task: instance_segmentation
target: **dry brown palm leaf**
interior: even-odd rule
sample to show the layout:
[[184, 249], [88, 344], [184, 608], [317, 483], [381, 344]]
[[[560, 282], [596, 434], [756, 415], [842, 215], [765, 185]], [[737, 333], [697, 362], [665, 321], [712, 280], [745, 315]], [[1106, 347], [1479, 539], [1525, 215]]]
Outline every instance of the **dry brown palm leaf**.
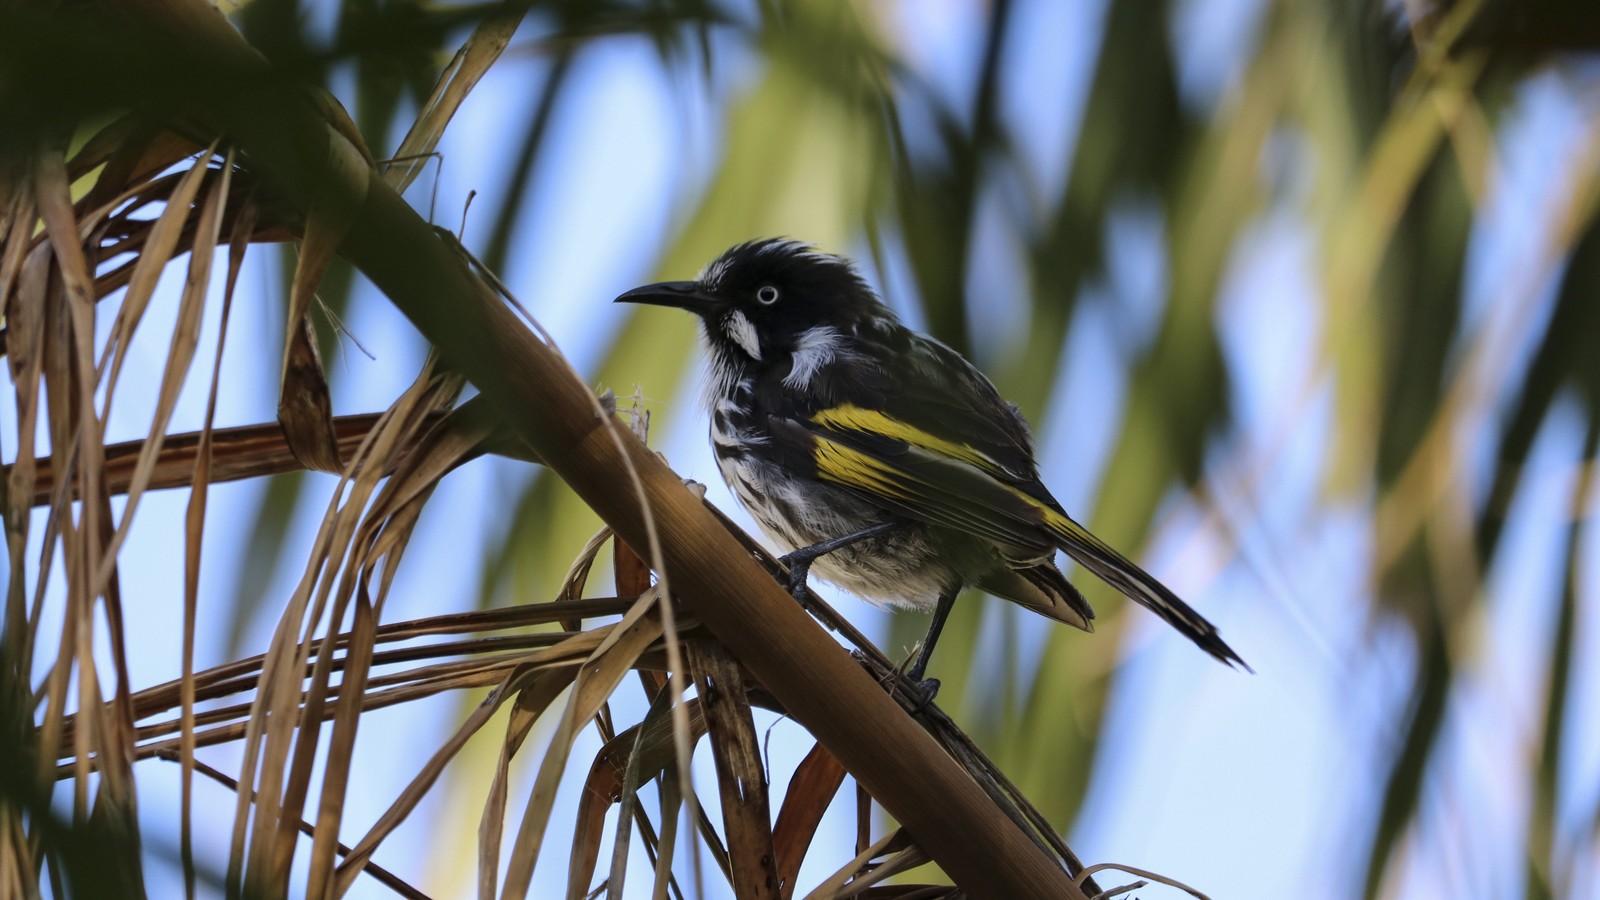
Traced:
[[778, 899], [779, 887], [768, 800], [768, 783], [761, 757], [741, 668], [722, 646], [708, 639], [688, 642], [687, 658], [707, 722], [720, 790], [721, 806], [734, 890], [739, 897]]
[[[208, 192], [196, 226], [197, 233], [164, 371], [148, 436], [129, 478], [126, 503], [119, 524], [106, 549], [106, 561], [97, 572], [93, 590], [98, 593], [109, 578], [109, 569], [132, 525], [139, 502], [153, 472], [171, 416], [195, 355], [206, 292], [210, 281], [211, 266], [219, 236], [223, 206], [227, 196], [231, 166], [224, 166]], [[125, 299], [108, 348], [114, 344], [119, 349], [106, 382], [105, 417], [109, 417], [112, 398], [123, 358], [148, 298], [141, 283], [141, 298], [133, 312]], [[186, 208], [190, 200], [179, 197], [168, 206], [168, 211]], [[197, 162], [190, 172], [205, 172], [207, 167]]]
[[660, 600], [659, 590], [652, 590], [641, 597], [579, 672], [574, 682], [567, 706], [542, 760], [522, 819], [505, 879], [504, 895], [515, 899], [526, 896], [554, 802], [557, 788], [574, 740], [585, 722], [592, 717], [644, 651], [662, 635], [662, 625], [656, 608]]
[[523, 10], [514, 5], [508, 5], [496, 13], [485, 17], [440, 74], [433, 90], [396, 152], [384, 175], [386, 183], [402, 194], [420, 172], [423, 164], [434, 152], [449, 122], [472, 89], [503, 52], [523, 18]]
[[[373, 666], [390, 666], [421, 660], [447, 659], [369, 678], [367, 691], [360, 695], [361, 708], [368, 711], [452, 691], [495, 686], [511, 671], [573, 668], [581, 664], [605, 639], [606, 631], [594, 629], [581, 632], [551, 632], [421, 645], [373, 655]], [[244, 702], [208, 709], [195, 715], [197, 747], [238, 741], [245, 733], [253, 704]], [[259, 666], [262, 656], [195, 674], [197, 703], [245, 695], [256, 688], [260, 678], [254, 673], [239, 674], [239, 669], [252, 662]], [[139, 744], [130, 752], [133, 759], [157, 757], [181, 745], [178, 739], [167, 737], [181, 731], [181, 720], [166, 718], [136, 729]], [[180, 705], [181, 680], [137, 692], [133, 699], [140, 719], [169, 712]], [[618, 601], [593, 600], [595, 615], [618, 613]], [[509, 620], [509, 627], [519, 628], [550, 619], [541, 615]], [[73, 778], [75, 768], [69, 764], [56, 769], [57, 778]], [[642, 665], [660, 666], [660, 654], [641, 656]], [[76, 716], [67, 716], [64, 728], [69, 738], [77, 723]], [[325, 721], [335, 712], [324, 703], [320, 710]], [[336, 686], [326, 696], [337, 700], [343, 692]], [[345, 668], [342, 656], [332, 666], [336, 672]], [[335, 643], [341, 647], [348, 645], [348, 633]], [[298, 710], [304, 708], [306, 693], [300, 693]], [[464, 616], [462, 627], [478, 627]], [[308, 665], [305, 675], [309, 678], [313, 671]]]
[[[126, 703], [129, 688], [121, 630], [120, 596], [114, 583], [100, 588], [102, 570], [115, 577], [104, 549], [111, 534], [111, 513], [101, 478], [103, 420], [95, 414], [95, 394], [98, 384], [93, 357], [94, 307], [92, 262], [84, 244], [89, 223], [80, 220], [71, 205], [70, 187], [61, 155], [43, 147], [32, 159], [35, 203], [44, 227], [44, 241], [34, 247], [22, 281], [40, 277], [44, 290], [34, 295], [25, 285], [18, 300], [36, 299], [42, 324], [41, 373], [49, 403], [45, 410], [52, 457], [59, 471], [73, 471], [83, 500], [76, 519], [59, 491], [45, 533], [46, 556], [51, 554], [59, 534], [67, 585], [66, 621], [47, 684], [41, 742], [48, 752], [40, 756], [41, 780], [46, 760], [58, 746], [72, 678], [76, 677], [86, 724], [74, 732], [73, 763], [83, 778], [74, 786], [73, 821], [87, 821], [91, 815], [89, 760], [105, 759], [91, 814], [133, 834], [135, 806], [131, 768], [120, 750], [131, 736], [132, 724]], [[99, 668], [93, 649], [95, 621], [102, 614], [110, 630], [113, 692], [110, 704], [101, 695]], [[36, 586], [35, 608], [42, 600], [46, 579], [41, 575]], [[19, 447], [19, 458], [33, 452], [30, 444]]]
[[[278, 421], [259, 424], [167, 435], [160, 441], [146, 484], [147, 491], [194, 486], [203, 440], [209, 442], [208, 483], [221, 483], [306, 470], [291, 449]], [[484, 452], [535, 463], [529, 450], [497, 427], [481, 399], [473, 398], [453, 408], [429, 412], [428, 419], [444, 428], [484, 435], [472, 453]], [[112, 495], [128, 493], [137, 466], [150, 445], [144, 439], [105, 446], [105, 490]], [[333, 427], [341, 458], [351, 457], [379, 423], [382, 413], [366, 413], [333, 417]], [[33, 461], [33, 506], [47, 505], [57, 485], [50, 459]], [[74, 489], [69, 481], [63, 486], [71, 493]], [[0, 471], [10, 472], [13, 466], [3, 466]], [[405, 460], [409, 448], [398, 459]]]
[[[74, 817], [91, 816], [84, 776], [90, 767], [103, 772], [93, 816], [127, 821], [133, 812], [131, 762], [136, 740], [122, 625], [121, 589], [116, 576], [116, 553], [130, 531], [143, 492], [157, 476], [167, 424], [194, 356], [213, 254], [232, 211], [231, 160], [214, 169], [212, 155], [187, 141], [122, 120], [104, 128], [67, 164], [51, 147], [38, 150], [34, 167], [19, 185], [30, 195], [8, 195], [0, 292], [6, 311], [6, 349], [17, 393], [22, 453], [7, 471], [10, 498], [51, 504], [31, 613], [13, 616], [14, 633], [31, 635], [16, 657], [26, 673], [33, 655], [31, 622], [39, 621], [51, 560], [59, 546], [66, 562], [68, 623], [42, 695], [41, 765], [70, 745], [71, 770], [78, 776]], [[143, 318], [162, 270], [185, 250], [190, 257], [165, 372], [159, 381], [148, 438], [121, 458], [114, 489], [108, 478], [101, 435], [115, 399], [128, 347]], [[109, 705], [99, 699], [92, 633], [101, 614], [109, 628], [115, 692]], [[97, 354], [93, 336], [94, 304], [117, 286], [126, 287], [107, 339]], [[32, 451], [39, 400], [46, 398], [51, 451], [42, 485]], [[88, 687], [76, 717], [66, 717], [68, 684], [73, 675]], [[27, 512], [19, 502], [6, 510], [13, 536], [26, 534]], [[197, 556], [196, 525], [191, 522], [186, 580], [192, 584]], [[92, 186], [74, 202], [68, 184], [80, 176], [92, 177]], [[129, 500], [115, 521], [108, 500], [112, 492], [128, 492]], [[132, 260], [105, 272], [100, 263], [131, 251]], [[14, 582], [8, 608], [21, 610], [20, 579]], [[13, 543], [13, 573], [28, 570]], [[160, 212], [148, 220], [133, 217], [153, 205]], [[45, 226], [34, 235], [34, 208]], [[105, 400], [99, 410], [91, 397], [99, 391]], [[242, 243], [232, 251], [234, 274]], [[76, 518], [70, 500], [81, 500]]]
[[846, 772], [821, 744], [815, 744], [793, 773], [773, 828], [773, 839], [781, 898], [788, 900], [793, 896], [800, 868], [822, 818], [842, 785]]
[[[373, 605], [381, 606], [382, 590], [375, 603], [367, 593], [364, 567], [374, 547], [359, 536], [376, 534], [388, 513], [379, 503], [368, 508], [383, 472], [426, 423], [427, 415], [454, 391], [425, 372], [399, 400], [357, 452], [357, 457], [384, 461], [357, 468], [353, 462], [335, 491], [317, 545], [297, 591], [289, 603], [267, 656], [256, 708], [266, 715], [267, 728], [258, 728], [260, 713], [253, 715], [246, 741], [245, 774], [253, 776], [259, 759], [256, 805], [241, 805], [235, 830], [235, 852], [242, 848], [247, 823], [253, 820], [247, 870], [240, 874], [251, 884], [279, 889], [286, 884], [295, 838], [292, 829], [281, 823], [298, 819], [317, 754], [323, 705], [328, 701], [333, 658], [328, 654], [317, 655], [307, 700], [295, 717], [302, 668], [310, 661], [311, 636], [325, 623], [342, 622], [353, 605], [357, 624], [351, 646], [357, 664], [345, 666], [344, 685], [358, 685], [365, 679], [374, 627]], [[327, 762], [338, 780], [352, 745], [358, 687], [340, 694]], [[319, 849], [327, 876], [330, 850], [325, 845]]]
[[[666, 696], [658, 692], [658, 700], [640, 723], [620, 732], [603, 746], [592, 763], [579, 804], [568, 874], [567, 898], [587, 896], [604, 834], [605, 814], [611, 805], [623, 803], [625, 808], [618, 816], [618, 831], [613, 852], [625, 861], [628, 843], [626, 829], [632, 818], [628, 806], [634, 806], [638, 789], [645, 781], [654, 779], [675, 768], [675, 745], [671, 722], [661, 701]], [[688, 705], [693, 741], [705, 734], [706, 724], [698, 700], [689, 700]], [[620, 889], [619, 866], [614, 862], [607, 882], [608, 888]]]

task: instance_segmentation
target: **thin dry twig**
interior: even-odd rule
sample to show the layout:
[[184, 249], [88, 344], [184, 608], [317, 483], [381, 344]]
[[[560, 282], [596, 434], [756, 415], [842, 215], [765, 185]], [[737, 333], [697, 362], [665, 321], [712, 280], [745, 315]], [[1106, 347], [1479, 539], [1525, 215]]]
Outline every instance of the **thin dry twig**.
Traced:
[[[429, 896], [406, 882], [386, 869], [374, 863], [368, 862], [363, 869], [366, 873], [397, 894], [410, 900], [429, 900]], [[216, 769], [202, 762], [182, 759], [179, 753], [164, 751], [157, 754], [157, 758], [179, 763], [236, 793], [240, 792], [238, 782]], [[308, 836], [314, 836], [314, 827], [308, 822], [301, 820], [296, 824], [301, 833]], [[348, 856], [352, 849], [341, 842], [336, 845], [340, 856]]]
[[[1207, 896], [1198, 890], [1174, 879], [1146, 870], [1132, 866], [1114, 863], [1099, 863], [1087, 867], [1075, 877], [1077, 882], [1081, 887], [1094, 872], [1112, 870], [1125, 872], [1182, 890], [1199, 900], [1210, 900]], [[1110, 896], [1131, 889], [1125, 886], [1108, 891], [1100, 891], [1091, 896], [1098, 898]]]

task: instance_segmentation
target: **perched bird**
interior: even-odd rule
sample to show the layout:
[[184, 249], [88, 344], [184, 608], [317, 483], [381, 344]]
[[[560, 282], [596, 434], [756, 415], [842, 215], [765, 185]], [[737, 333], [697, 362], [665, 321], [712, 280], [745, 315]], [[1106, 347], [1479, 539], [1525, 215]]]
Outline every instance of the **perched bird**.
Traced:
[[739, 243], [705, 268], [696, 280], [650, 284], [628, 291], [616, 300], [680, 308], [700, 316], [711, 359], [707, 393], [711, 442], [722, 477], [772, 540], [783, 547], [797, 591], [812, 565], [822, 577], [874, 603], [934, 610], [933, 621], [908, 676], [920, 682], [950, 607], [963, 586], [975, 586], [1054, 619], [1092, 632], [1093, 610], [1053, 563], [1055, 549], [1158, 615], [1219, 661], [1245, 666], [1212, 625], [1153, 577], [1071, 519], [1040, 481], [1028, 424], [982, 373], [948, 346], [903, 326], [846, 259], [785, 238]]

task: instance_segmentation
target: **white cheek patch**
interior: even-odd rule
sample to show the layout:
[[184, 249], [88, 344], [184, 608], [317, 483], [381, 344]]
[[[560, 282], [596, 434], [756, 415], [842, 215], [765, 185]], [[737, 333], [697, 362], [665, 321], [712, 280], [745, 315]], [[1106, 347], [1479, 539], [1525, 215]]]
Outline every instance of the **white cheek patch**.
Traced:
[[826, 326], [817, 326], [807, 330], [800, 335], [793, 353], [791, 369], [783, 380], [785, 386], [794, 389], [804, 389], [820, 369], [833, 361], [838, 351], [839, 337], [836, 329]]
[[740, 347], [752, 360], [761, 361], [761, 356], [759, 340], [755, 327], [741, 311], [734, 311], [723, 320], [723, 329], [728, 338]]

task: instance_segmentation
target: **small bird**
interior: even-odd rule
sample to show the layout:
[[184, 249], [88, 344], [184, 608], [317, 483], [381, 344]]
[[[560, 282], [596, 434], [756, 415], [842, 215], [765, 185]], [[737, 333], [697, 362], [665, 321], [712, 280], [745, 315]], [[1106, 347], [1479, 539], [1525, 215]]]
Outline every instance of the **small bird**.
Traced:
[[909, 677], [932, 695], [938, 681], [921, 679], [950, 608], [963, 586], [974, 586], [1059, 621], [1092, 632], [1093, 610], [1052, 562], [1057, 548], [1120, 592], [1148, 608], [1218, 660], [1248, 668], [1208, 622], [1161, 583], [1069, 517], [1039, 478], [1028, 424], [980, 371], [947, 345], [904, 327], [847, 260], [790, 239], [762, 239], [735, 245], [704, 269], [694, 281], [659, 282], [627, 291], [615, 300], [685, 309], [700, 317], [711, 360], [706, 392], [712, 446], [722, 477], [770, 538], [787, 552], [792, 588], [799, 596], [809, 570], [873, 603], [935, 611]]

